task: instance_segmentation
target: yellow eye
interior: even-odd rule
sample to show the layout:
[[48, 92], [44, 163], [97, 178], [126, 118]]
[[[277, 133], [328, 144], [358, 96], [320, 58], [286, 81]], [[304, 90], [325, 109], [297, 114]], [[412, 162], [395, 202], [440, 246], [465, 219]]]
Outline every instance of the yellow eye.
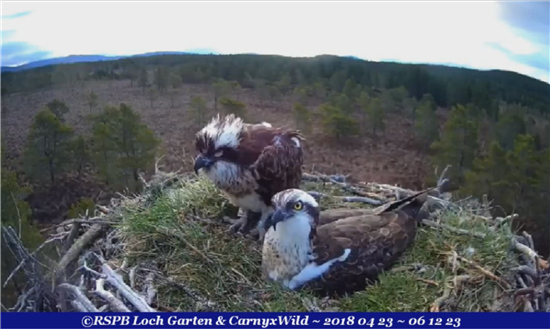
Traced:
[[303, 205], [301, 201], [297, 201], [299, 202], [294, 203], [293, 207], [295, 211], [296, 210], [301, 210], [303, 209]]

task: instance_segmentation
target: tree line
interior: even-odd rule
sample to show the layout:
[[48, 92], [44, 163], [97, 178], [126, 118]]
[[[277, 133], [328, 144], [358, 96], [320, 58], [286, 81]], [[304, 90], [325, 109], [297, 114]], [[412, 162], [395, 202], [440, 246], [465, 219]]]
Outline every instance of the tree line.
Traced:
[[459, 104], [474, 104], [479, 107], [489, 107], [494, 100], [521, 104], [545, 113], [550, 112], [550, 97], [547, 83], [515, 73], [495, 70], [486, 72], [461, 68], [456, 68], [437, 65], [421, 65], [365, 61], [352, 58], [323, 55], [312, 58], [291, 58], [280, 56], [250, 55], [156, 55], [158, 56], [128, 58], [112, 61], [70, 64], [44, 67], [17, 72], [2, 72], [3, 93], [7, 93], [49, 87], [56, 84], [73, 83], [94, 79], [129, 79], [132, 83], [145, 80], [148, 71], [155, 70], [155, 82], [159, 90], [165, 90], [171, 85], [179, 83], [208, 83], [214, 79], [221, 79], [238, 82], [242, 87], [251, 88], [254, 80], [261, 80], [272, 89], [264, 90], [268, 93], [277, 93], [276, 87], [279, 82], [290, 86], [322, 84], [329, 91], [342, 92], [348, 79], [359, 85], [388, 89], [404, 86], [414, 98], [420, 99], [424, 94], [431, 94], [438, 106], [448, 107]]

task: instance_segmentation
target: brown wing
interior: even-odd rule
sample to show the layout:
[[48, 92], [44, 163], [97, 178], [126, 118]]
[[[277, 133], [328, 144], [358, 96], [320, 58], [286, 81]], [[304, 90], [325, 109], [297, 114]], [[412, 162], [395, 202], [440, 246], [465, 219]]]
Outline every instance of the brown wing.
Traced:
[[382, 211], [377, 214], [368, 214], [340, 219], [318, 227], [312, 241], [314, 252], [317, 256], [316, 263], [320, 264], [341, 256], [348, 247], [351, 251], [347, 259], [343, 262], [337, 262], [321, 278], [308, 283], [308, 286], [323, 293], [336, 294], [350, 293], [357, 290], [364, 289], [367, 283], [376, 280], [381, 272], [391, 267], [398, 258], [414, 240], [416, 232], [416, 214], [426, 200], [425, 191], [420, 194], [395, 202], [393, 206], [386, 209], [400, 208], [394, 211]]
[[279, 132], [274, 135], [270, 144], [264, 148], [256, 161], [251, 165], [250, 169], [258, 182], [259, 187], [256, 192], [260, 195], [265, 203], [270, 205], [272, 196], [281, 191], [291, 188], [298, 188], [300, 184], [302, 175], [303, 155], [302, 149], [295, 144], [291, 139], [295, 137], [301, 140], [301, 137], [298, 131], [286, 131], [276, 130]]
[[329, 209], [321, 212], [319, 218], [317, 225], [320, 226], [333, 222], [340, 219], [351, 217], [373, 214], [373, 209], [357, 209], [339, 208], [334, 209]]

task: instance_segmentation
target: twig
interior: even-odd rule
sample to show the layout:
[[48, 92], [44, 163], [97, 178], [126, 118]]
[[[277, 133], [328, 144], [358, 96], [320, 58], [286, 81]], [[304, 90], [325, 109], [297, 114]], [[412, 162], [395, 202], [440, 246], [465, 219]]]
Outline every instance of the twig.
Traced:
[[75, 223], [85, 224], [96, 225], [94, 224], [112, 225], [121, 224], [119, 223], [114, 221], [110, 221], [102, 220], [101, 217], [94, 217], [96, 218], [86, 219], [71, 219], [64, 221], [63, 222], [40, 230], [39, 232], [42, 233], [64, 226], [71, 225]]
[[470, 275], [460, 275], [448, 280], [445, 285], [444, 291], [442, 296], [436, 299], [432, 304], [430, 308], [430, 312], [440, 312], [441, 306], [449, 299], [451, 295], [451, 291], [454, 289], [458, 289], [460, 285], [465, 282], [471, 281], [475, 278]]
[[12, 199], [14, 203], [15, 207], [18, 217], [18, 238], [21, 239], [21, 235], [22, 221], [18, 205], [13, 193], [14, 192], [10, 192]]
[[153, 284], [154, 273], [150, 272], [147, 276], [145, 280], [145, 290], [146, 300], [149, 305], [152, 305], [156, 296], [158, 292], [155, 288]]
[[459, 255], [457, 256], [460, 260], [473, 266], [486, 276], [491, 279], [499, 283], [506, 289], [511, 289], [510, 284], [501, 278], [497, 276], [490, 271], [484, 268], [473, 261], [470, 260]]
[[430, 285], [436, 286], [436, 287], [440, 285], [436, 282], [435, 281], [422, 278], [416, 278], [416, 280]]
[[122, 301], [117, 298], [110, 292], [104, 289], [104, 279], [97, 279], [96, 282], [96, 288], [93, 293], [105, 300], [109, 305], [112, 310], [118, 312], [132, 312], [124, 304]]
[[322, 197], [330, 197], [328, 198], [339, 200], [343, 202], [359, 203], [363, 203], [371, 205], [376, 206], [382, 205], [384, 203], [382, 201], [373, 199], [368, 197], [354, 196], [328, 196], [325, 194], [320, 192], [312, 191], [308, 191], [307, 193], [314, 197], [314, 198], [318, 200]]
[[133, 290], [135, 287], [135, 282], [137, 266], [134, 266], [134, 267], [130, 269], [129, 276], [130, 282], [130, 286]]
[[457, 234], [464, 235], [473, 236], [482, 239], [486, 237], [486, 234], [481, 232], [470, 231], [463, 229], [456, 228], [446, 224], [440, 223], [435, 222], [430, 220], [424, 219], [422, 223], [433, 228], [443, 229]]
[[49, 239], [44, 242], [34, 251], [21, 261], [18, 265], [10, 274], [4, 283], [2, 287], [5, 288], [9, 282], [14, 276], [26, 263], [29, 259], [33, 258], [33, 256], [48, 244], [52, 242], [61, 239], [59, 238], [52, 238], [54, 239]]

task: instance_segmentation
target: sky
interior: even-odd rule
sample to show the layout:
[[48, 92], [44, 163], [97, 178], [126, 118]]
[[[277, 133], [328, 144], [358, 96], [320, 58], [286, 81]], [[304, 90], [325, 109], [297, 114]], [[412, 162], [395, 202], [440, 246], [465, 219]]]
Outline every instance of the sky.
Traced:
[[316, 2], [179, 2], [9, 2], [3, 1], [1, 7], [1, 66], [14, 66], [37, 60], [78, 54], [127, 55], [160, 51], [191, 51], [200, 49], [222, 54], [249, 53], [294, 56], [314, 56], [324, 54], [359, 57], [366, 60], [442, 64], [486, 70], [497, 69], [517, 72], [549, 83], [550, 59], [550, 2]]

